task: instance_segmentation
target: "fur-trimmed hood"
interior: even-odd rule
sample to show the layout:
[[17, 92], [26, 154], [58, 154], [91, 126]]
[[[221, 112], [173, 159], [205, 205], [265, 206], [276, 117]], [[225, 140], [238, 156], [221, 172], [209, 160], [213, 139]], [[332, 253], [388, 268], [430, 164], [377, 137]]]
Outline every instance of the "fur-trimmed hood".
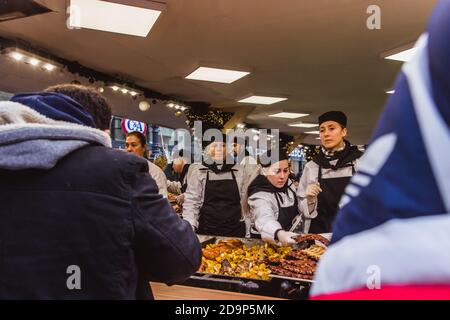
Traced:
[[13, 170], [36, 169], [50, 169], [54, 167], [58, 161], [70, 153], [76, 150], [91, 144], [111, 147], [111, 141], [108, 135], [100, 130], [77, 124], [62, 121], [58, 121], [50, 119], [28, 107], [16, 102], [0, 102], [0, 169]]

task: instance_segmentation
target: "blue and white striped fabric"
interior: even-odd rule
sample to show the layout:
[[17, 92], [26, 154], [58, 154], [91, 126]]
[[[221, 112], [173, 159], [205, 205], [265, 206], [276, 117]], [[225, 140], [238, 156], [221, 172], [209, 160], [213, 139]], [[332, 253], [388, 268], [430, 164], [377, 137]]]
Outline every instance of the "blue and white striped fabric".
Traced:
[[[386, 272], [383, 279], [393, 282], [403, 267], [394, 253], [409, 263], [413, 260], [421, 259], [421, 249], [426, 245], [419, 242], [440, 235], [445, 244], [436, 245], [436, 261], [425, 261], [428, 266], [445, 261], [450, 271], [450, 236], [443, 237], [442, 227], [447, 227], [450, 235], [450, 0], [440, 1], [435, 9], [426, 32], [421, 36], [416, 45], [418, 49], [412, 60], [405, 64], [396, 82], [394, 95], [390, 98], [380, 118], [368, 149], [361, 161], [359, 171], [352, 179], [341, 201], [341, 209], [334, 224], [332, 241], [329, 249], [321, 261], [316, 278], [317, 282], [312, 291], [313, 295], [336, 292], [366, 286], [367, 275], [361, 266], [382, 265]], [[422, 268], [425, 264], [415, 263], [417, 268], [407, 268], [408, 272], [398, 279], [405, 283], [416, 283], [429, 280]], [[403, 241], [408, 241], [412, 250], [385, 250], [373, 242], [402, 248]], [[437, 279], [450, 284], [450, 274], [434, 274], [433, 282]], [[414, 237], [411, 239], [402, 239], [400, 235]], [[363, 254], [364, 246], [369, 252]], [[437, 232], [434, 236], [433, 229]]]
[[341, 210], [334, 226], [332, 242], [339, 241], [342, 237], [375, 227], [393, 218], [408, 218], [426, 215], [436, 215], [450, 210], [450, 24], [450, 9], [449, 1], [443, 1], [435, 15], [438, 21], [432, 20], [428, 33], [423, 34], [416, 45], [419, 49], [413, 60], [405, 64], [395, 86], [395, 94], [390, 98], [380, 119], [367, 151], [361, 161], [359, 172], [351, 181], [341, 201]]

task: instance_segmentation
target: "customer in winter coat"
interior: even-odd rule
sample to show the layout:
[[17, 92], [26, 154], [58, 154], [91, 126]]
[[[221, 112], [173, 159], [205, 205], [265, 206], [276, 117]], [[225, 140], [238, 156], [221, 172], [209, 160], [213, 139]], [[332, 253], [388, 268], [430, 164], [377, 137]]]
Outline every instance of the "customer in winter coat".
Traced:
[[343, 112], [337, 111], [330, 111], [323, 114], [319, 117], [320, 133], [320, 139], [322, 146], [320, 153], [311, 161], [306, 164], [301, 177], [298, 190], [298, 194], [300, 201], [300, 208], [302, 212], [304, 224], [302, 229], [306, 233], [329, 233], [333, 231], [331, 227], [338, 209], [339, 202], [350, 179], [357, 170], [359, 159], [362, 154], [356, 146], [352, 146], [345, 138], [347, 134], [347, 117]]
[[94, 102], [99, 100], [107, 107], [106, 101], [95, 91], [78, 86], [71, 89], [82, 92], [86, 99], [82, 105], [66, 95], [59, 93], [20, 94], [13, 97], [11, 102], [0, 102], [0, 196], [2, 200], [0, 237], [1, 245], [0, 299], [131, 299], [152, 297], [148, 281], [159, 281], [171, 284], [185, 279], [197, 270], [201, 256], [200, 245], [189, 224], [178, 218], [167, 201], [159, 195], [155, 182], [148, 174], [147, 161], [133, 155], [112, 149], [109, 136], [103, 132], [107, 127], [96, 128], [96, 122], [88, 110], [99, 110], [106, 119], [110, 117], [110, 107], [103, 109]]

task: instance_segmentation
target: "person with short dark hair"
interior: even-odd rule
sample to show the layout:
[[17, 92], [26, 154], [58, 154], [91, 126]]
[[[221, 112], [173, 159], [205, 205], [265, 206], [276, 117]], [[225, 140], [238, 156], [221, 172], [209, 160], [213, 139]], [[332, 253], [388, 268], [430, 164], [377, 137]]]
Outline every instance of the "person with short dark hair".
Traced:
[[44, 90], [44, 92], [54, 92], [63, 94], [78, 102], [91, 115], [92, 115], [97, 128], [104, 131], [110, 129], [111, 113], [111, 108], [104, 96], [101, 94], [94, 88], [84, 86], [75, 84], [59, 84], [57, 85], [51, 86]]
[[[97, 119], [88, 112], [88, 108], [62, 93], [46, 92], [15, 95], [9, 102], [0, 102], [0, 193], [2, 201], [0, 237], [1, 247], [0, 299], [134, 299], [153, 298], [149, 281], [158, 281], [171, 284], [185, 280], [198, 269], [201, 261], [201, 247], [188, 222], [182, 220], [174, 213], [167, 200], [158, 194], [158, 187], [148, 173], [148, 165], [145, 160], [128, 153], [112, 149], [110, 136], [96, 127]], [[92, 97], [92, 91], [79, 87], [83, 94]], [[111, 116], [102, 106], [105, 119]], [[95, 104], [85, 103], [95, 110]]]
[[338, 210], [339, 201], [349, 181], [356, 171], [358, 167], [359, 159], [363, 153], [356, 147], [352, 145], [345, 139], [347, 135], [347, 117], [342, 111], [329, 111], [319, 116], [320, 141], [322, 146], [320, 153], [305, 165], [299, 185], [298, 192], [303, 219], [303, 231], [306, 233], [331, 233], [333, 221]]

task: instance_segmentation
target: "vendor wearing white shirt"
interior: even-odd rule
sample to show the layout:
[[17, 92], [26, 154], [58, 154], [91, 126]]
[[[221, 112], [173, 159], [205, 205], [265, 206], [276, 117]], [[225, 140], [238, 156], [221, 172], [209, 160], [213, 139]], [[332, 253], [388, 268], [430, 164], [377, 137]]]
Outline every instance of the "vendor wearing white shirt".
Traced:
[[286, 152], [280, 151], [276, 160], [271, 159], [271, 152], [270, 150], [260, 157], [261, 173], [252, 182], [248, 189], [248, 203], [251, 216], [253, 220], [254, 227], [264, 241], [277, 242], [286, 245], [290, 245], [295, 243], [294, 238], [299, 235], [289, 231], [293, 224], [294, 219], [299, 217], [299, 213], [298, 202], [296, 194], [296, 189], [289, 177], [289, 165]]

